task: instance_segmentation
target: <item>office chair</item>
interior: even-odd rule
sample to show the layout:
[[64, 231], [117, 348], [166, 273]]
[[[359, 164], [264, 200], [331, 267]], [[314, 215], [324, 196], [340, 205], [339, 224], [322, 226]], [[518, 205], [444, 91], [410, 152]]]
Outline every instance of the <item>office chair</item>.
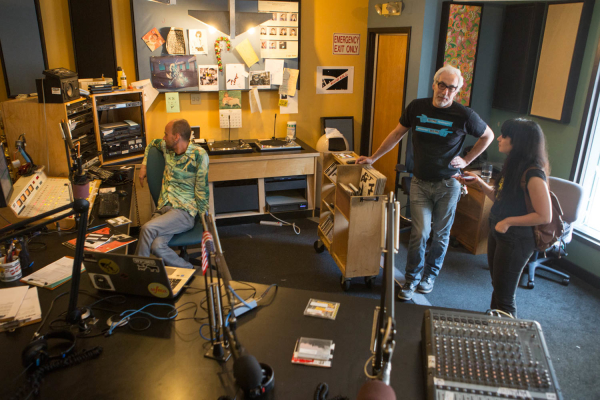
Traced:
[[[410, 207], [410, 188], [413, 175], [412, 173], [414, 166], [414, 162], [412, 140], [412, 130], [407, 131], [406, 148], [405, 164], [398, 163], [395, 167], [396, 174], [394, 192], [396, 195], [399, 189], [408, 197], [405, 206], [406, 210], [405, 212], [406, 218], [402, 217], [402, 221], [400, 233], [410, 230], [410, 220], [411, 216]], [[398, 153], [398, 162], [400, 162], [401, 158], [402, 142], [398, 145], [400, 146]], [[406, 176], [401, 176], [401, 174], [406, 174]]]
[[[159, 197], [162, 186], [162, 179], [164, 174], [165, 162], [163, 155], [157, 148], [151, 147], [148, 152], [147, 165], [147, 179], [149, 190], [155, 204], [158, 204]], [[194, 265], [201, 265], [201, 263], [193, 257], [190, 260], [190, 256], [187, 252], [187, 246], [202, 244], [203, 227], [200, 217], [196, 216], [194, 227], [187, 231], [174, 235], [168, 244], [171, 247], [178, 247], [180, 251], [180, 257]]]
[[550, 272], [562, 277], [562, 284], [567, 285], [571, 279], [569, 275], [543, 264], [547, 262], [556, 262], [563, 255], [567, 255], [564, 251], [564, 246], [572, 240], [573, 225], [578, 219], [583, 210], [584, 198], [583, 194], [584, 190], [582, 186], [576, 183], [566, 180], [554, 177], [549, 177], [549, 187], [555, 194], [559, 202], [563, 212], [563, 219], [565, 227], [564, 232], [560, 240], [544, 253], [544, 257], [540, 257], [540, 252], [536, 250], [527, 264], [528, 272], [528, 277], [527, 288], [533, 289], [535, 285], [534, 281], [536, 269], [542, 269]]

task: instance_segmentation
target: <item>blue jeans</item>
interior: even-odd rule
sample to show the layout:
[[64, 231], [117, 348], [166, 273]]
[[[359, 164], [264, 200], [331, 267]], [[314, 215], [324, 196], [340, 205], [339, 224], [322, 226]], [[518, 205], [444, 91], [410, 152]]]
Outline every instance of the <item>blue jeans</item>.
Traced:
[[170, 206], [166, 206], [154, 212], [150, 220], [143, 225], [140, 230], [139, 239], [135, 254], [144, 257], [149, 257], [151, 253], [157, 257], [162, 258], [166, 266], [185, 268], [193, 268], [192, 264], [179, 257], [168, 245], [169, 242], [175, 234], [181, 233], [189, 230], [193, 228], [195, 220], [187, 211], [179, 209], [175, 209]]
[[[413, 176], [410, 188], [410, 200], [412, 225], [408, 251], [405, 277], [407, 282], [412, 281], [420, 281], [423, 276], [430, 276], [437, 277], [441, 269], [448, 246], [451, 227], [453, 222], [457, 203], [460, 197], [461, 185], [456, 179], [451, 178], [435, 182], [422, 181]], [[432, 243], [426, 258], [425, 254], [427, 241], [430, 235], [433, 228]]]
[[506, 233], [500, 233], [495, 230], [495, 226], [501, 219], [490, 214], [490, 222], [487, 257], [492, 281], [493, 291], [490, 305], [491, 309], [497, 309], [511, 313], [515, 318], [517, 313], [516, 300], [516, 292], [521, 275], [535, 249], [535, 241], [532, 226], [511, 226]]

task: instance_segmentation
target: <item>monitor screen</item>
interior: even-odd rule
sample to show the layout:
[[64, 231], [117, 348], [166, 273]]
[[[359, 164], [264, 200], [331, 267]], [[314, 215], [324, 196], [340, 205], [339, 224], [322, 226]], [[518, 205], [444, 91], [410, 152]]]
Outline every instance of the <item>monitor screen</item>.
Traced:
[[0, 207], [6, 207], [9, 203], [13, 190], [12, 180], [10, 176], [10, 172], [8, 167], [6, 158], [4, 154], [4, 146], [0, 143], [0, 187], [2, 194], [0, 197]]

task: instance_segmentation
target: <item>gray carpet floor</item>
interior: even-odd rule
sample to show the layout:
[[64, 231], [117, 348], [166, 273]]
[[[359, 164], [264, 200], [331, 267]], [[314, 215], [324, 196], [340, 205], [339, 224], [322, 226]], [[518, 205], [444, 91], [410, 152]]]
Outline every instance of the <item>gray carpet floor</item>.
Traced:
[[[600, 326], [600, 291], [576, 277], [572, 277], [570, 285], [566, 287], [543, 276], [551, 277], [545, 271], [536, 276], [536, 289], [519, 288], [517, 294], [519, 318], [536, 320], [541, 324], [563, 394], [565, 399], [600, 399], [600, 342], [597, 337]], [[220, 226], [218, 232], [228, 265], [235, 280], [271, 284], [276, 283], [283, 287], [310, 290], [326, 293], [344, 293], [340, 284], [341, 273], [327, 251], [317, 255], [313, 247], [317, 234], [317, 224], [309, 219], [291, 220], [301, 228], [301, 235], [296, 235], [290, 226], [280, 227], [252, 224]], [[443, 268], [431, 294], [415, 296], [414, 301], [418, 304], [485, 312], [488, 308], [492, 290], [486, 255], [474, 256], [461, 247], [449, 248]], [[353, 279], [347, 295], [379, 298], [382, 273], [370, 289], [360, 277]], [[400, 253], [396, 257], [396, 278], [400, 278], [405, 266], [408, 238], [403, 234]]]

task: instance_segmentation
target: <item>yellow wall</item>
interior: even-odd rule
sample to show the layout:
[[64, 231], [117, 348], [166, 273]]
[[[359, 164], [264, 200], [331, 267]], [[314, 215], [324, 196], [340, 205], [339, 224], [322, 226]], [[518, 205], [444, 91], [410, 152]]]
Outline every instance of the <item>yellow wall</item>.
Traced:
[[[314, 146], [320, 136], [320, 116], [355, 116], [355, 149], [359, 148], [362, 117], [368, 7], [368, 0], [302, 0], [300, 88], [299, 97], [299, 114], [279, 115], [277, 119], [277, 136], [284, 136], [286, 121], [297, 120], [297, 137]], [[219, 128], [218, 113], [218, 93], [201, 93], [201, 105], [190, 105], [190, 94], [182, 93], [180, 97], [181, 112], [177, 114], [167, 114], [163, 93], [159, 95], [149, 110], [147, 116], [147, 131], [150, 139], [162, 137], [164, 125], [172, 118], [185, 118], [193, 125], [201, 125], [201, 136], [206, 138], [227, 139], [228, 130]], [[67, 0], [44, 0], [41, 5], [48, 58], [50, 68], [63, 67], [75, 70]], [[249, 109], [248, 94], [243, 92], [243, 129], [232, 129], [232, 138], [258, 138], [272, 135], [274, 114], [279, 112], [277, 92], [260, 92], [263, 114], [251, 114]], [[134, 81], [135, 66], [134, 62], [130, 4], [129, 0], [112, 0], [117, 57], [117, 64], [126, 71], [129, 83]], [[316, 95], [316, 66], [355, 66], [354, 94]], [[334, 33], [361, 33], [361, 47], [359, 56], [332, 56], [332, 37]], [[5, 82], [0, 82], [0, 101], [6, 100]]]

